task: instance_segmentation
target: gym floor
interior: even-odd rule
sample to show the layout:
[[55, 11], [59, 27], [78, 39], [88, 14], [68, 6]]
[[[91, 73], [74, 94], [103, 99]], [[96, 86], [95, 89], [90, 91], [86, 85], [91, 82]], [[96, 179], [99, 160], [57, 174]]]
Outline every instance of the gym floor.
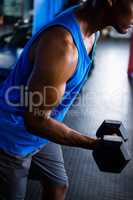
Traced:
[[[128, 131], [129, 137], [129, 148], [132, 154], [133, 150], [133, 81], [129, 80], [127, 74], [130, 41], [128, 40], [109, 39], [99, 42], [97, 49], [95, 66], [90, 75], [81, 93], [81, 95], [68, 113], [65, 119], [65, 123], [71, 127], [85, 134], [95, 136], [96, 131], [104, 119], [113, 119], [122, 121]], [[95, 163], [92, 156], [92, 152], [76, 148], [63, 147], [65, 163], [70, 182], [68, 194], [66, 199], [69, 200], [107, 200], [133, 200], [133, 160], [131, 160], [121, 174], [113, 174], [100, 172]], [[35, 200], [39, 199], [41, 189], [39, 183], [30, 181], [28, 187], [27, 196], [26, 200]]]

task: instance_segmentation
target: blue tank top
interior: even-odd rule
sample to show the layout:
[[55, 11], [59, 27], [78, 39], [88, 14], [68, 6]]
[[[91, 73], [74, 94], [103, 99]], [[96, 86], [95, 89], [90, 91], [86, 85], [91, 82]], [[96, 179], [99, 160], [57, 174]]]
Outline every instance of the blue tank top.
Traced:
[[25, 127], [23, 118], [23, 114], [25, 110], [25, 107], [21, 105], [22, 97], [21, 93], [23, 89], [27, 86], [28, 81], [33, 69], [33, 65], [29, 62], [29, 50], [31, 46], [38, 38], [42, 32], [49, 27], [56, 26], [61, 26], [68, 30], [71, 34], [78, 51], [78, 62], [74, 73], [71, 78], [67, 81], [65, 93], [60, 103], [52, 112], [51, 117], [59, 121], [63, 121], [64, 118], [68, 110], [73, 103], [76, 97], [79, 93], [86, 80], [87, 80], [92, 60], [88, 55], [85, 47], [79, 25], [73, 11], [74, 11], [75, 7], [73, 7], [64, 12], [54, 19], [51, 23], [44, 27], [37, 33], [32, 37], [25, 47], [21, 55], [17, 61], [12, 72], [10, 74], [8, 78], [1, 84], [0, 89], [0, 119], [1, 117], [0, 126], [0, 149], [2, 149], [6, 152], [13, 155], [18, 156], [25, 156], [31, 153], [35, 153], [46, 144], [48, 143], [48, 140], [42, 138], [37, 136], [33, 135], [27, 131]]

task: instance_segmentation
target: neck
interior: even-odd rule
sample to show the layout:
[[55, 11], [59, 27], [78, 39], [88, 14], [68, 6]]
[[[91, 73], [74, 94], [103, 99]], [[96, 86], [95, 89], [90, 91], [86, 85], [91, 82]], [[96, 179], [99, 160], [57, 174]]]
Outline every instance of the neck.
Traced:
[[88, 37], [92, 35], [94, 33], [98, 31], [103, 29], [103, 28], [109, 24], [106, 23], [105, 16], [104, 18], [105, 14], [104, 11], [102, 11], [92, 7], [90, 9], [83, 7], [81, 7], [76, 10], [75, 9], [75, 14], [78, 21], [80, 25], [81, 32], [83, 33], [84, 37]]

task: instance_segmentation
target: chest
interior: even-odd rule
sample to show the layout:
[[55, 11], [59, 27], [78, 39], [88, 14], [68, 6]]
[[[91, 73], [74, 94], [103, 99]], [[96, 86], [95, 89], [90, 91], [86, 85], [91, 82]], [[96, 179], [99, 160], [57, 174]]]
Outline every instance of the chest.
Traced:
[[95, 39], [95, 34], [94, 34], [89, 37], [84, 37], [83, 40], [86, 50], [88, 54], [90, 53], [93, 47]]
[[[68, 84], [67, 84], [69, 89], [72, 88], [70, 89], [77, 87], [75, 88], [80, 87], [81, 84], [82, 86], [82, 82], [84, 82], [86, 78], [86, 77], [89, 72], [91, 62], [91, 58], [90, 60], [89, 56], [86, 57], [85, 54], [81, 54], [79, 57], [81, 58], [78, 61], [77, 69], [76, 70], [74, 74], [68, 82]], [[95, 34], [94, 34], [89, 37], [84, 37], [83, 40], [84, 45], [87, 52], [88, 56], [89, 55], [93, 48], [93, 47], [95, 40]]]

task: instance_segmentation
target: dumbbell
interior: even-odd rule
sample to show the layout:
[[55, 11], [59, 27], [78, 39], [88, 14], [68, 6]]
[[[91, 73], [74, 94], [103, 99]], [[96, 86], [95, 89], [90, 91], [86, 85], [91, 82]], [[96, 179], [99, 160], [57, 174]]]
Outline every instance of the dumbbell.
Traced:
[[92, 152], [95, 161], [100, 170], [104, 172], [119, 173], [124, 169], [127, 164], [131, 159], [130, 153], [129, 153], [127, 141], [128, 139], [127, 131], [126, 130], [122, 123], [123, 122], [111, 120], [105, 120], [99, 128], [96, 133], [97, 138], [99, 138], [99, 143], [95, 150]]

